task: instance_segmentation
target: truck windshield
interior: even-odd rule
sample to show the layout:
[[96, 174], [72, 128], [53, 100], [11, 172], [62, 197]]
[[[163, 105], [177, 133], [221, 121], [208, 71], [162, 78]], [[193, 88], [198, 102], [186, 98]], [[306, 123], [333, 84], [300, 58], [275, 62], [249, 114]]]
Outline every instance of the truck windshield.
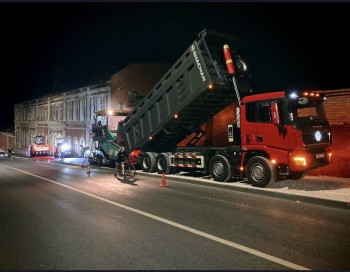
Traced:
[[308, 123], [311, 121], [324, 121], [327, 119], [326, 118], [323, 105], [323, 100], [319, 99], [310, 99], [306, 97], [299, 97], [299, 98], [291, 100], [290, 101], [290, 119], [293, 123], [302, 125], [303, 124]]

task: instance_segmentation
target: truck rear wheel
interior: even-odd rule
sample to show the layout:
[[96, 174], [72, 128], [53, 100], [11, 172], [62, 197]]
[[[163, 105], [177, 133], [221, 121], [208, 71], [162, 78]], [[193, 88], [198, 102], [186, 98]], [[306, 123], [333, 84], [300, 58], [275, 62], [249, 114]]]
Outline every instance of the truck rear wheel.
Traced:
[[169, 155], [166, 153], [159, 153], [156, 160], [156, 169], [159, 174], [168, 174], [172, 172], [172, 167], [170, 166], [170, 162]]
[[143, 157], [142, 160], [142, 169], [144, 172], [148, 172], [150, 173], [155, 171], [156, 165], [156, 157], [154, 153], [150, 152], [146, 152]]
[[227, 158], [221, 155], [215, 155], [210, 159], [209, 166], [209, 171], [212, 177], [215, 181], [224, 182], [228, 181], [231, 177], [231, 166]]
[[246, 175], [248, 179], [249, 182], [255, 187], [265, 187], [271, 182], [275, 182], [277, 178], [277, 174], [276, 170], [273, 166], [273, 165], [269, 160], [264, 157], [257, 156], [250, 159], [246, 165]]

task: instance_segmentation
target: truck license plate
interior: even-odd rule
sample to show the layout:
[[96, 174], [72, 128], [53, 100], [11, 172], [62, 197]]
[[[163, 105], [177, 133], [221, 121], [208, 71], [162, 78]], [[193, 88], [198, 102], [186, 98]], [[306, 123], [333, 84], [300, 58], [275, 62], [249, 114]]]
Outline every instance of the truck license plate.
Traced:
[[316, 158], [324, 158], [325, 156], [325, 154], [323, 153], [319, 154], [316, 154]]

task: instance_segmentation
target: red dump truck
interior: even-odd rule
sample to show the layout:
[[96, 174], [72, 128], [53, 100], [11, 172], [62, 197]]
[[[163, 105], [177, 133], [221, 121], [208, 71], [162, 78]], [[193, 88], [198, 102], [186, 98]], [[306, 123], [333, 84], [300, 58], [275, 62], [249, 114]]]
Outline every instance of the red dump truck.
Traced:
[[[128, 152], [140, 150], [139, 162], [144, 172], [173, 173], [180, 171], [202, 171], [211, 175], [215, 181], [225, 182], [234, 177], [245, 178], [254, 186], [264, 187], [280, 178], [300, 179], [310, 170], [329, 164], [331, 156], [331, 131], [323, 108], [324, 96], [321, 92], [286, 91], [255, 93], [249, 88], [250, 74], [248, 64], [239, 54], [240, 40], [229, 35], [207, 30], [203, 30], [185, 52], [124, 120], [119, 123], [118, 136]], [[234, 124], [228, 124], [227, 145], [222, 147], [198, 146], [199, 141], [206, 133], [200, 126], [233, 102], [237, 105]], [[191, 138], [186, 146], [178, 146], [189, 134]]]

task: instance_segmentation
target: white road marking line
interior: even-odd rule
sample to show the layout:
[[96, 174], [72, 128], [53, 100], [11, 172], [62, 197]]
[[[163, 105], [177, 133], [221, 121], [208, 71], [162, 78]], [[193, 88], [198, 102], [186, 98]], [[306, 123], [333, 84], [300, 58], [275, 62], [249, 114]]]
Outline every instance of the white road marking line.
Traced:
[[49, 179], [15, 168], [2, 164], [4, 166], [23, 173], [45, 180], [52, 183], [69, 189], [91, 197], [133, 212], [155, 220], [172, 226], [214, 241], [228, 246], [234, 248], [270, 261], [292, 269], [299, 270], [311, 270], [307, 268], [290, 262], [264, 253], [236, 243], [215, 236], [186, 226], [157, 216], [128, 206], [124, 205], [90, 193], [62, 184], [53, 180]]

